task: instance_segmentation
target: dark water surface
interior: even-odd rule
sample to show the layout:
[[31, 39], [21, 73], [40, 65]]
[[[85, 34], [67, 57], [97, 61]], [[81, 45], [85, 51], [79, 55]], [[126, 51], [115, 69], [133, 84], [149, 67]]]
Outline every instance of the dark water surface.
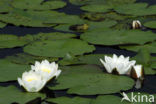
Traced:
[[[37, 28], [33, 27], [35, 28], [25, 27], [19, 27], [11, 25], [8, 25], [4, 28], [0, 29], [0, 34], [16, 34], [14, 35], [22, 36], [28, 34], [36, 34], [41, 32], [45, 33], [54, 32], [64, 32], [62, 31], [58, 31], [52, 28], [46, 28], [48, 27], [42, 28]], [[118, 55], [131, 56], [131, 57], [137, 55], [135, 54], [137, 53], [124, 50], [119, 49], [117, 46], [112, 47], [102, 46], [95, 45], [96, 47], [96, 52], [95, 50], [94, 54], [112, 54], [114, 53]], [[137, 90], [134, 88], [131, 90], [130, 91], [148, 92], [149, 93], [156, 93], [156, 76], [154, 75], [150, 76], [146, 76], [145, 79], [143, 87], [141, 89]], [[77, 6], [73, 5], [66, 0], [63, 0], [67, 2], [67, 6], [66, 6], [63, 8], [57, 10], [57, 11], [67, 13], [67, 14], [71, 14], [78, 15], [84, 13], [84, 11], [80, 10], [80, 6]], [[0, 49], [0, 58], [3, 58], [10, 55], [14, 55], [14, 54], [23, 52], [22, 49], [23, 48], [14, 48], [10, 49]], [[64, 91], [55, 91], [56, 95], [54, 96], [64, 96], [64, 95], [72, 97], [76, 95], [69, 95]], [[155, 4], [156, 4], [156, 0], [139, 0], [136, 2], [146, 2], [150, 4], [150, 5]], [[6, 83], [0, 83], [0, 85], [7, 86], [10, 84], [18, 85], [16, 81], [12, 81], [14, 82]], [[97, 96], [82, 96], [85, 97], [95, 98]], [[152, 30], [155, 31], [156, 33], [156, 30]], [[117, 95], [119, 94], [114, 94]]]

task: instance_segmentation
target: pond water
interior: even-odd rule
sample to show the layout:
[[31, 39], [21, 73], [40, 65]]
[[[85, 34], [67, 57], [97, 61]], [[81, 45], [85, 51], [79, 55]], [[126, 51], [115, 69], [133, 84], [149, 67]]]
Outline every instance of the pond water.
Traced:
[[[83, 32], [70, 31], [63, 31], [64, 27], [59, 27], [58, 30], [55, 28], [56, 24], [53, 29], [53, 27], [38, 27], [20, 26], [16, 26], [10, 23], [8, 23], [5, 27], [0, 29], [0, 34], [11, 34], [19, 36], [25, 36], [28, 34], [34, 35], [34, 36], [39, 33], [49, 33], [54, 32], [69, 33], [73, 33], [77, 35], [76, 39], [82, 39], [81, 35], [84, 35]], [[126, 48], [121, 49], [122, 45], [118, 45], [118, 43], [114, 43], [108, 42], [108, 45], [101, 45], [103, 44], [107, 44], [107, 42], [105, 43], [101, 42], [97, 43], [89, 39], [88, 40], [86, 39], [89, 44], [94, 44], [96, 50], [90, 54], [112, 54], [128, 56], [133, 57], [138, 54], [136, 53], [138, 52], [131, 51], [129, 50], [133, 50], [137, 51], [134, 49], [130, 49], [126, 47]], [[156, 78], [155, 74], [150, 74], [152, 75], [145, 75], [145, 79], [141, 88], [142, 89], [137, 89], [134, 87], [124, 92], [127, 92], [125, 93], [132, 92], [142, 92], [151, 94], [155, 94], [156, 92]], [[70, 93], [72, 94], [67, 93], [67, 90], [60, 90], [56, 91], [49, 90], [52, 88], [47, 87], [42, 90], [43, 94], [44, 93], [46, 92], [47, 96], [47, 98], [52, 98], [52, 97], [56, 98], [58, 97], [65, 96], [71, 98], [76, 97], [89, 98], [94, 99], [98, 97], [96, 96], [103, 95], [108, 95], [110, 94], [109, 93], [99, 94], [84, 95], [74, 94]], [[65, 13], [71, 15], [81, 15], [85, 13], [88, 13], [83, 10], [82, 10], [80, 5], [75, 5], [71, 3], [67, 0], [62, 0], [64, 1], [68, 4], [65, 7], [58, 9], [55, 10], [60, 13]], [[0, 49], [0, 58], [3, 59], [7, 57], [7, 56], [11, 56], [15, 55], [19, 53], [24, 53], [23, 48], [26, 46], [24, 45], [22, 46], [21, 46], [13, 48], [5, 48]], [[0, 86], [4, 86], [6, 87], [12, 85], [16, 86], [17, 88], [21, 89], [19, 86], [17, 81], [3, 81], [5, 82], [0, 82]], [[155, 5], [156, 3], [156, 1], [152, 0], [138, 0], [137, 3], [143, 2], [151, 5]], [[48, 102], [41, 101], [37, 99], [32, 102], [29, 103], [31, 104], [35, 104], [36, 101], [37, 101], [37, 104], [53, 104], [49, 99]], [[124, 23], [124, 26], [126, 26], [129, 28], [130, 28], [129, 21], [131, 21], [131, 19], [127, 18], [129, 19], [125, 19], [126, 23]], [[138, 19], [140, 18], [143, 22], [144, 20], [139, 13], [139, 16], [134, 17], [134, 19]], [[152, 30], [154, 34], [156, 31], [155, 29], [148, 28], [144, 29], [145, 31]], [[121, 97], [121, 96], [118, 92], [116, 93], [110, 93], [111, 95], [113, 95]], [[121, 19], [117, 20], [121, 26], [123, 26], [122, 19], [120, 20]], [[143, 42], [143, 44], [148, 44], [152, 41], [155, 41], [151, 39], [151, 41]], [[150, 51], [152, 54], [153, 52], [152, 56], [155, 56], [156, 54], [155, 55], [156, 52]], [[88, 55], [91, 53], [84, 52], [84, 55]], [[152, 21], [156, 19], [156, 17], [152, 17]], [[19, 61], [15, 59], [15, 61], [13, 60], [15, 62], [17, 62], [21, 63]], [[57, 104], [66, 104], [61, 102]], [[123, 46], [127, 46], [126, 41], [125, 44]], [[146, 22], [149, 21], [148, 19], [144, 21]], [[123, 11], [121, 9], [121, 15]], [[76, 64], [74, 64], [70, 66], [74, 66]], [[95, 104], [100, 104], [98, 103], [92, 103]], [[81, 104], [85, 104], [85, 103], [79, 103]], [[62, 59], [62, 57], [58, 59]], [[101, 65], [100, 67], [103, 69]], [[87, 103], [86, 104], [90, 104], [91, 103]], [[58, 84], [56, 83], [57, 84], [52, 84], [54, 85]], [[73, 26], [72, 22], [70, 25], [72, 24]], [[147, 38], [149, 37], [144, 37]], [[32, 52], [28, 53], [29, 54]], [[0, 102], [1, 104], [1, 99]], [[75, 103], [70, 103], [73, 104]], [[78, 0], [80, 1], [82, 0]], [[66, 30], [66, 26], [65, 29]]]

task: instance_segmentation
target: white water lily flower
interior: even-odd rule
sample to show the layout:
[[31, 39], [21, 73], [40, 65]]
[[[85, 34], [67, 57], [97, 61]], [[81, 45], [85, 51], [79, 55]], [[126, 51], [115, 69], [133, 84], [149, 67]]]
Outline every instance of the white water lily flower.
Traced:
[[134, 71], [135, 69], [136, 76], [137, 78], [141, 78], [143, 74], [143, 70], [142, 65], [137, 65], [133, 66]]
[[138, 20], [134, 20], [132, 23], [132, 28], [135, 29], [140, 29], [142, 25], [141, 26], [141, 22]]
[[22, 78], [18, 78], [18, 83], [21, 85], [19, 86], [23, 86], [28, 92], [37, 92], [41, 90], [45, 85], [46, 84], [46, 80], [42, 78], [43, 77], [39, 74], [31, 70], [29, 72], [25, 72], [22, 74]]
[[132, 67], [135, 63], [136, 61], [135, 60], [131, 61], [129, 61], [129, 57], [125, 57], [122, 55], [121, 54], [118, 58], [117, 55], [113, 54], [113, 57], [105, 56], [105, 60], [104, 62], [101, 58], [100, 60], [101, 62], [104, 66], [108, 73], [112, 73], [115, 68], [119, 74], [128, 74], [128, 72]]
[[37, 73], [41, 74], [43, 78], [47, 80], [48, 81], [54, 77], [56, 76], [57, 77], [60, 75], [61, 71], [62, 70], [58, 70], [58, 64], [54, 63], [56, 62], [49, 63], [49, 61], [45, 60], [41, 62], [41, 63], [37, 61], [36, 60], [35, 65], [32, 65], [31, 68], [33, 70]]

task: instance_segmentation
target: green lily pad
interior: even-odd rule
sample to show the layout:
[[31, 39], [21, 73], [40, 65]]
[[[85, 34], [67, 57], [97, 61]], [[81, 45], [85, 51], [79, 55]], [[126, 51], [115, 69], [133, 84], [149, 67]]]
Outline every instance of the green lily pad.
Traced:
[[115, 6], [125, 4], [133, 3], [137, 0], [69, 0], [70, 3], [77, 5], [91, 4], [100, 4], [98, 5], [102, 4], [107, 5], [111, 5]]
[[1, 22], [0, 23], [0, 28], [2, 28], [6, 26], [8, 24]]
[[0, 13], [5, 13], [10, 11], [11, 9], [12, 11], [12, 7], [10, 6], [11, 0], [1, 0], [0, 5]]
[[100, 30], [87, 32], [81, 35], [81, 39], [85, 40], [90, 43], [94, 44], [103, 45], [113, 45], [130, 44], [142, 44], [156, 40], [156, 38], [155, 34], [150, 31], [144, 32], [145, 31], [133, 30], [115, 30], [108, 29], [104, 30]]
[[[114, 26], [116, 23], [117, 25], [117, 22], [113, 20], [104, 20], [106, 21], [97, 22], [87, 21], [83, 22], [88, 25], [88, 29], [86, 30], [85, 31], [85, 32], [93, 30], [103, 29]], [[68, 31], [70, 32], [73, 30], [70, 30], [70, 27], [75, 24], [64, 24], [62, 25], [56, 26], [55, 29], [64, 31]]]
[[1, 34], [0, 37], [0, 48], [11, 48], [23, 46], [26, 44], [27, 44], [27, 42], [21, 39], [20, 38], [20, 37], [13, 35], [7, 35], [3, 34], [5, 35]]
[[87, 98], [77, 97], [72, 98], [64, 97], [60, 97], [56, 98], [50, 98], [46, 100], [46, 101], [59, 104], [91, 104], [89, 103], [93, 100]]
[[23, 92], [19, 89], [14, 86], [9, 86], [7, 87], [0, 87], [0, 94], [1, 92], [0, 96], [0, 100], [2, 104], [12, 104], [14, 102], [21, 104], [24, 104], [37, 98], [45, 99], [44, 98], [46, 97], [45, 94], [39, 93], [31, 93]]
[[51, 40], [64, 39], [73, 38], [77, 36], [76, 34], [67, 33], [53, 32], [51, 33], [40, 33], [36, 35], [32, 36], [36, 39], [34, 40]]
[[21, 76], [23, 72], [28, 71], [26, 70], [30, 70], [30, 67], [27, 65], [21, 65], [10, 62], [7, 60], [0, 60], [0, 74], [1, 78], [0, 76], [0, 82], [3, 82], [8, 81], [17, 80], [17, 78]]
[[67, 33], [53, 32], [51, 33], [39, 33], [35, 35], [27, 34], [27, 35], [22, 37], [24, 41], [25, 40], [33, 42], [34, 41], [38, 41], [41, 40], [39, 41], [48, 40], [56, 40], [65, 39], [77, 37], [77, 35], [75, 34]]
[[152, 60], [149, 52], [147, 48], [143, 48], [139, 50], [138, 54], [134, 57], [133, 56], [134, 61], [135, 59], [138, 65], [139, 64], [143, 65], [144, 69], [144, 73], [147, 75], [148, 73], [148, 75], [152, 74], [156, 74], [156, 70], [151, 69], [153, 68], [152, 64], [153, 62], [153, 58]]
[[131, 18], [133, 16], [122, 15], [112, 11], [113, 12], [101, 13], [88, 12], [81, 15], [81, 18], [93, 21], [97, 21], [110, 20], [123, 20], [127, 18]]
[[61, 75], [77, 74], [86, 73], [93, 73], [91, 74], [98, 73], [102, 73], [103, 72], [101, 68], [95, 65], [80, 65], [76, 66], [64, 66], [60, 68], [62, 71]]
[[81, 9], [85, 11], [94, 12], [108, 12], [113, 8], [109, 5], [105, 5], [93, 4], [94, 5], [90, 5], [82, 6]]
[[121, 103], [126, 104], [132, 104], [129, 102], [125, 101], [121, 102], [121, 99], [123, 99], [117, 96], [109, 95], [105, 95], [107, 96], [99, 96], [94, 100], [93, 100], [91, 104], [111, 104], [109, 103], [114, 104], [123, 104]]
[[24, 48], [24, 52], [37, 56], [55, 57], [63, 57], [67, 54], [70, 53], [74, 55], [81, 55], [85, 53], [91, 52], [96, 49], [95, 48], [93, 45], [87, 45], [89, 44], [85, 42], [77, 39], [66, 39], [64, 40], [47, 41], [43, 41], [35, 42], [25, 47]]
[[59, 61], [59, 64], [62, 65], [70, 65], [75, 64], [73, 65], [78, 64], [91, 64], [100, 65], [101, 66], [102, 65], [100, 61], [99, 60], [99, 59], [104, 57], [105, 54], [92, 54], [90, 55], [85, 55], [71, 58], [64, 58], [63, 60]]
[[156, 28], [156, 21], [151, 21], [144, 23], [144, 26], [150, 28]]
[[47, 1], [41, 0], [35, 0], [31, 1], [25, 0], [16, 0], [12, 1], [11, 5], [16, 8], [22, 9], [35, 10], [43, 10], [56, 9], [64, 7], [66, 4], [65, 2], [58, 0], [51, 0]]
[[13, 63], [20, 64], [24, 64], [28, 65], [36, 63], [34, 62], [36, 61], [41, 61], [46, 59], [51, 62], [56, 61], [59, 59], [57, 58], [43, 57], [38, 57], [34, 56], [24, 53], [20, 53], [12, 56], [7, 56], [5, 59]]
[[121, 91], [119, 90], [127, 90], [132, 88], [134, 84], [134, 82], [131, 78], [124, 76], [120, 76], [109, 74], [101, 73], [97, 74], [99, 73], [88, 74], [90, 73], [83, 73], [79, 74], [76, 74], [62, 75], [57, 79], [57, 83], [59, 83], [55, 86], [49, 86], [49, 88], [55, 90], [68, 89], [67, 93], [68, 92], [70, 94], [87, 95], [105, 94], [116, 93]]
[[121, 49], [124, 49], [137, 52], [141, 49], [143, 48], [147, 48], [150, 53], [156, 53], [156, 49], [155, 45], [156, 47], [156, 42], [152, 42], [154, 43], [151, 43], [143, 45], [132, 45], [124, 46], [120, 46]]
[[48, 27], [55, 26], [56, 24], [73, 23], [83, 23], [83, 20], [78, 17], [79, 16], [73, 15], [66, 15], [65, 13], [61, 13], [54, 11], [46, 10], [48, 11], [36, 11], [30, 10], [24, 11], [19, 9], [15, 9], [11, 11], [7, 14], [0, 14], [0, 20], [7, 23], [13, 24], [17, 26], [22, 26], [39, 27]]
[[150, 5], [149, 7], [147, 3], [135, 3], [133, 4], [129, 4], [121, 5], [117, 6], [114, 10], [119, 13], [129, 15], [139, 16], [150, 15], [155, 15], [156, 13], [156, 6], [155, 5], [151, 6]]

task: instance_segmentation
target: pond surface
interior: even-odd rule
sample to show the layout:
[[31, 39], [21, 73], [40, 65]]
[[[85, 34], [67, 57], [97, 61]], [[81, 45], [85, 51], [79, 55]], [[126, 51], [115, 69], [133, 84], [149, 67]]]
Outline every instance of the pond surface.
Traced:
[[[140, 92], [151, 94], [156, 94], [156, 75], [155, 77], [156, 71], [152, 69], [156, 69], [156, 58], [154, 57], [156, 52], [155, 44], [156, 36], [156, 24], [147, 23], [151, 21], [156, 21], [156, 16], [153, 12], [149, 13], [138, 13], [133, 10], [131, 11], [122, 10], [122, 6], [114, 7], [120, 4], [109, 4], [113, 7], [107, 7], [101, 10], [102, 9], [93, 10], [96, 6], [91, 3], [93, 2], [97, 5], [101, 5], [102, 0], [96, 3], [96, 0], [92, 0], [88, 3], [82, 0], [69, 0], [63, 0], [67, 5], [54, 9], [57, 13], [64, 13], [65, 19], [61, 18], [64, 21], [55, 20], [59, 23], [55, 23], [49, 19], [49, 21], [43, 20], [41, 21], [45, 22], [49, 22], [48, 25], [43, 24], [38, 27], [31, 24], [23, 24], [19, 22], [20, 26], [16, 26], [17, 24], [4, 18], [0, 18], [0, 21], [6, 23], [6, 27], [0, 28], [0, 34], [8, 35], [9, 34], [15, 35], [19, 37], [23, 37], [31, 43], [23, 43], [24, 45], [16, 45], [12, 47], [4, 45], [0, 46], [0, 53], [1, 63], [5, 59], [7, 59], [15, 64], [22, 65], [30, 65], [35, 62], [31, 62], [36, 59], [41, 60], [45, 58], [56, 61], [61, 64], [61, 68], [70, 69], [74, 68], [79, 71], [79, 69], [83, 68], [90, 68], [92, 64], [97, 69], [105, 70], [102, 65], [97, 62], [95, 64], [94, 62], [103, 56], [108, 54], [110, 55], [114, 54], [119, 55], [129, 56], [137, 60], [139, 64], [145, 65], [145, 78], [143, 82], [141, 89], [136, 89], [133, 82], [131, 82], [131, 78], [127, 78], [126, 76], [122, 76], [123, 82], [130, 81], [124, 84], [126, 85], [121, 84], [121, 89], [119, 89], [111, 88], [116, 91], [103, 91], [101, 87], [98, 88], [104, 93], [94, 91], [90, 93], [87, 88], [87, 86], [84, 90], [81, 86], [85, 86], [80, 84], [79, 88], [71, 88], [75, 86], [79, 84], [76, 84], [71, 87], [65, 84], [70, 82], [66, 80], [72, 78], [78, 82], [78, 77], [81, 77], [81, 73], [75, 74], [71, 72], [74, 76], [70, 75], [65, 79], [60, 79], [57, 83], [57, 79], [49, 82], [45, 88], [41, 91], [42, 95], [32, 95], [33, 99], [27, 98], [31, 100], [25, 101], [16, 100], [15, 102], [20, 102], [25, 103], [29, 101], [29, 104], [68, 104], [66, 103], [73, 104], [77, 101], [81, 104], [108, 104], [105, 102], [99, 102], [98, 96], [104, 96], [112, 95], [109, 97], [116, 100], [117, 104], [120, 100], [115, 97], [122, 97], [120, 92], [122, 90], [127, 93], [134, 92]], [[61, 44], [62, 41], [60, 37], [54, 36], [54, 40], [49, 37], [43, 37], [48, 33], [54, 33], [56, 32], [66, 34], [76, 34], [76, 36], [69, 36], [68, 45], [72, 43], [77, 47], [77, 49], [69, 51], [72, 58], [67, 60], [65, 55], [68, 53], [55, 52], [50, 54], [51, 51], [46, 53], [45, 50], [43, 53], [44, 48], [39, 47], [46, 47], [46, 50], [50, 50], [48, 44]], [[144, 27], [133, 32], [135, 34], [143, 34], [143, 36], [138, 37], [132, 36], [126, 37], [122, 37], [124, 32], [128, 36], [131, 29], [131, 22], [136, 19], [141, 20], [143, 24], [147, 22]], [[19, 91], [25, 91], [18, 84], [18, 82], [13, 79], [13, 80], [2, 78], [0, 81], [0, 85], [4, 87], [10, 87], [10, 89], [5, 89], [11, 92], [11, 85], [16, 86], [15, 93]], [[115, 39], [119, 40], [111, 41], [115, 38], [109, 38], [110, 42], [105, 39], [109, 36], [99, 37], [104, 33], [114, 36], [110, 31], [114, 31], [113, 28], [117, 30], [116, 34], [121, 34]], [[78, 26], [77, 25], [89, 24], [91, 29], [85, 30], [76, 30], [68, 29], [72, 26]], [[156, 1], [152, 0], [139, 0], [135, 3], [147, 3], [150, 5], [148, 7], [156, 4]], [[95, 83], [100, 85], [109, 87], [109, 86], [96, 82], [98, 80], [102, 80], [103, 75], [95, 75], [94, 78], [101, 78], [96, 80], [95, 79]], [[94, 85], [94, 80], [93, 78], [82, 75], [82, 79], [87, 77], [88, 79], [86, 83], [93, 83]], [[66, 17], [66, 16], [70, 15], [76, 15], [82, 18], [80, 19], [76, 17], [70, 18]], [[70, 74], [66, 69], [62, 76]], [[98, 56], [91, 57], [86, 55], [91, 55], [95, 54]], [[34, 37], [25, 38], [28, 34]], [[23, 56], [28, 58], [23, 61], [22, 60]], [[37, 97], [40, 97], [44, 100], [39, 99], [34, 100]], [[61, 50], [57, 48], [54, 46], [54, 50]], [[69, 98], [74, 98], [77, 97], [79, 98], [72, 100]], [[48, 39], [55, 42], [51, 42], [47, 42]], [[113, 75], [113, 83], [116, 75]], [[93, 70], [95, 74], [100, 73]], [[2, 98], [6, 99], [7, 94]], [[154, 9], [150, 8], [150, 11], [154, 11]], [[81, 22], [81, 19], [85, 20], [85, 22]], [[40, 33], [42, 34], [38, 37], [36, 36]], [[109, 80], [109, 76], [104, 78]], [[93, 7], [93, 9], [89, 10], [87, 9]], [[150, 37], [144, 35], [144, 34], [152, 36]], [[105, 40], [101, 42], [100, 38]], [[85, 65], [80, 68], [79, 65]], [[83, 39], [86, 43], [81, 42]], [[87, 58], [82, 59], [85, 55]], [[61, 81], [67, 82], [62, 84]], [[148, 48], [148, 52], [144, 51]], [[29, 61], [29, 57], [33, 60]], [[139, 9], [139, 4], [136, 10]], [[39, 52], [34, 51], [39, 49]], [[16, 11], [17, 14], [21, 12]], [[65, 51], [71, 49], [67, 48]], [[52, 100], [54, 96], [56, 99]], [[107, 98], [100, 98], [105, 100]], [[86, 7], [89, 5], [92, 7]], [[33, 43], [37, 42], [39, 43], [33, 44]], [[77, 51], [74, 53], [71, 51]], [[18, 56], [19, 53], [22, 56]], [[137, 58], [134, 56], [140, 56]], [[61, 99], [60, 97], [66, 97]], [[97, 88], [96, 84], [94, 87]], [[60, 36], [65, 36], [61, 34]], [[30, 40], [32, 38], [35, 40]], [[76, 44], [81, 44], [80, 46]], [[147, 54], [151, 57], [149, 58]], [[9, 62], [8, 66], [11, 64]], [[30, 102], [32, 100], [35, 102]], [[62, 14], [57, 15], [58, 15], [62, 16]], [[81, 3], [84, 5], [80, 5]], [[69, 20], [71, 19], [71, 23]], [[139, 38], [143, 38], [142, 40]], [[59, 41], [56, 39], [60, 39]], [[79, 61], [83, 61], [82, 63]], [[63, 86], [61, 89], [61, 85]], [[89, 88], [91, 87], [87, 85]], [[95, 35], [93, 34], [98, 33]]]

